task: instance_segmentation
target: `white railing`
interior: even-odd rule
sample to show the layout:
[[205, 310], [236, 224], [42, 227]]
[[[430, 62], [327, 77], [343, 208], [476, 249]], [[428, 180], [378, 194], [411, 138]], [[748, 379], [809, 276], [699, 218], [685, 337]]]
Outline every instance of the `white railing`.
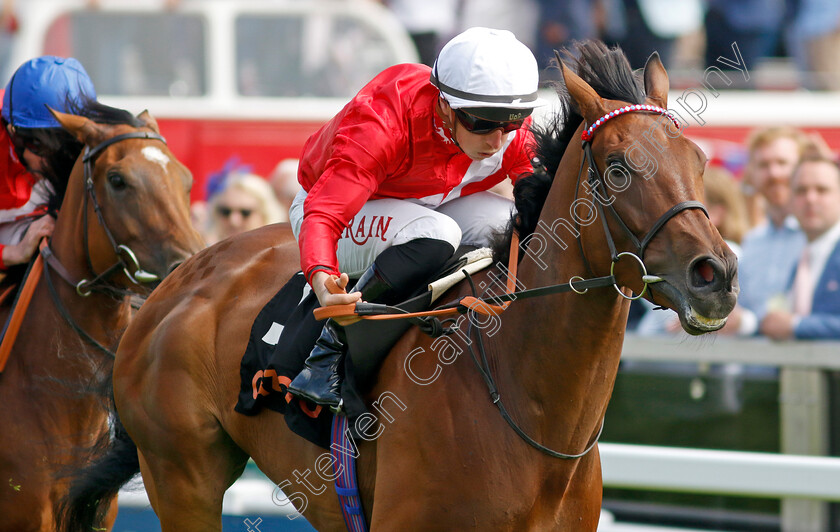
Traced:
[[622, 354], [622, 360], [703, 363], [736, 363], [773, 366], [789, 368], [801, 368], [827, 370], [840, 370], [840, 342], [818, 341], [799, 341], [775, 342], [762, 338], [752, 338], [746, 339], [709, 335], [694, 337], [682, 333], [671, 337], [640, 337], [629, 334], [625, 339]]
[[827, 458], [830, 415], [827, 372], [840, 370], [840, 342], [774, 342], [764, 339], [737, 339], [722, 337], [691, 338], [682, 336], [651, 338], [627, 336], [622, 353], [622, 360], [699, 363], [734, 363], [777, 367], [779, 371], [780, 395], [779, 400], [782, 454], [703, 450], [604, 443], [600, 445], [605, 485], [616, 487], [781, 498], [782, 502], [782, 531], [787, 532], [821, 531], [828, 529], [828, 509], [825, 501], [840, 501], [840, 458]]
[[828, 501], [840, 501], [840, 458], [681, 448], [605, 443], [599, 443], [604, 485], [608, 487], [672, 491], [756, 497], [817, 499]]

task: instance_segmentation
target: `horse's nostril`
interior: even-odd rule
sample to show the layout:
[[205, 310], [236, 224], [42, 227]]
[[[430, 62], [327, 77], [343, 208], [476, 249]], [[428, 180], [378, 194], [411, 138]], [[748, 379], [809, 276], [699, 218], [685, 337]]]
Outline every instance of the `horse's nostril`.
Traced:
[[707, 262], [705, 261], [698, 266], [698, 272], [704, 280], [708, 283], [712, 282], [714, 279], [714, 270], [712, 266]]
[[696, 287], [703, 287], [712, 284], [715, 280], [716, 275], [714, 266], [710, 260], [706, 259], [697, 262], [692, 270], [692, 284]]

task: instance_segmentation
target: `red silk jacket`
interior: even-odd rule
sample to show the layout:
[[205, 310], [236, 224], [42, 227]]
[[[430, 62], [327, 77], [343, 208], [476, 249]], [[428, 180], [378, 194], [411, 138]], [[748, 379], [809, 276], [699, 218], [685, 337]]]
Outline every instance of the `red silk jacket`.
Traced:
[[429, 82], [430, 67], [417, 64], [401, 64], [386, 69], [371, 81], [331, 120], [307, 140], [300, 159], [298, 179], [308, 194], [304, 204], [304, 217], [299, 236], [302, 269], [308, 280], [315, 268], [320, 267], [335, 275], [339, 274], [336, 253], [338, 238], [367, 200], [386, 198], [409, 199], [432, 208], [458, 197], [487, 190], [507, 178], [514, 181], [521, 175], [532, 170], [531, 164], [533, 137], [527, 128], [531, 123], [530, 117], [522, 129], [509, 134], [500, 152], [483, 161], [473, 161], [454, 144], [450, 133], [435, 112], [439, 91]]

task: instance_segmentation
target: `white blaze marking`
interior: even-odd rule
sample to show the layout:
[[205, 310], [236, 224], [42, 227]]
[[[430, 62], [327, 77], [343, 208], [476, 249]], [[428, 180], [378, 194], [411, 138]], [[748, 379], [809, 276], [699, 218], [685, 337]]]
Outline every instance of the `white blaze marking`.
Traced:
[[142, 149], [141, 152], [147, 160], [159, 164], [165, 172], [167, 169], [167, 165], [170, 161], [169, 157], [162, 152], [159, 148], [152, 146], [147, 146]]

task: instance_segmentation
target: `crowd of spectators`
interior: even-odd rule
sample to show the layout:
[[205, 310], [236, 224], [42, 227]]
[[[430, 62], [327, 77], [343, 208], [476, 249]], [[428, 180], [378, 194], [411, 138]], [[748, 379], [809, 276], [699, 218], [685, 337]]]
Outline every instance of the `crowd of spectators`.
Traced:
[[667, 68], [684, 67], [704, 68], [715, 64], [718, 57], [734, 58], [733, 43], [737, 43], [738, 53], [751, 71], [765, 58], [785, 56], [789, 58], [799, 73], [799, 85], [809, 89], [840, 90], [840, 64], [836, 61], [840, 48], [840, 3], [833, 0], [693, 0], [670, 1], [664, 0], [377, 0], [392, 9], [414, 39], [422, 62], [431, 65], [437, 51], [450, 37], [467, 27], [479, 25], [509, 29], [534, 51], [547, 79], [556, 78], [556, 71], [547, 68], [556, 51], [574, 40], [596, 38], [622, 47], [634, 68], [640, 68], [653, 51], [658, 51]]
[[[658, 51], [667, 68], [703, 68], [715, 64], [719, 57], [734, 58], [733, 43], [748, 69], [753, 70], [764, 58], [787, 57], [799, 73], [798, 84], [804, 88], [822, 90], [840, 90], [840, 64], [836, 59], [840, 50], [840, 3], [835, 0], [534, 0], [372, 0], [388, 7], [405, 28], [415, 43], [421, 62], [431, 65], [444, 42], [467, 27], [484, 26], [511, 30], [534, 51], [546, 79], [556, 78], [556, 70], [548, 68], [555, 51], [578, 39], [597, 38], [622, 47], [634, 68], [641, 67], [652, 51]], [[0, 0], [0, 65], [6, 60], [13, 39], [17, 33], [16, 0]], [[181, 0], [164, 0], [161, 5], [170, 10], [177, 10]], [[100, 4], [100, 0], [86, 0], [85, 6], [95, 10]]]

